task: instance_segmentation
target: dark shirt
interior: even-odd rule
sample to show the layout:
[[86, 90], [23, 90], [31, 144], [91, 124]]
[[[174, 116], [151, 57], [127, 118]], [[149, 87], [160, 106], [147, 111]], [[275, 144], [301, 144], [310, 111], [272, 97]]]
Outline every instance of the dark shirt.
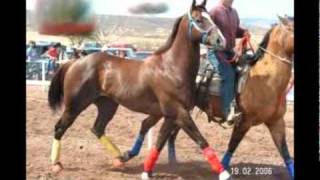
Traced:
[[[230, 7], [230, 8], [225, 7], [222, 3], [219, 3], [216, 7], [212, 8], [209, 13], [211, 17], [214, 22], [218, 27], [224, 36], [226, 40], [226, 50], [228, 51], [232, 51], [232, 50], [235, 46], [236, 38], [240, 38], [243, 37], [244, 33], [244, 28], [243, 30], [240, 26], [239, 27], [240, 23], [239, 17], [237, 12], [234, 8]], [[220, 58], [229, 59], [223, 52], [217, 52], [217, 54]]]

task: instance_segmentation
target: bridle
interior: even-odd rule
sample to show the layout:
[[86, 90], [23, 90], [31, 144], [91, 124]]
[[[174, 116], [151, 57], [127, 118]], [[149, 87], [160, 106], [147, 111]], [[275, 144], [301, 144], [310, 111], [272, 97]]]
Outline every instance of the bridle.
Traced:
[[[206, 30], [202, 29], [197, 23], [195, 19], [191, 16], [191, 11], [187, 11], [189, 12], [187, 13], [189, 22], [188, 29], [188, 35], [191, 40], [193, 40], [192, 35], [192, 29], [194, 26], [196, 30], [201, 33], [201, 38], [200, 43], [205, 44], [206, 44], [208, 37], [212, 30], [216, 28], [216, 27], [210, 16], [206, 13], [202, 13], [203, 18], [204, 17], [210, 22], [211, 26]], [[224, 38], [221, 32], [219, 30], [218, 32], [219, 36]]]
[[[286, 58], [281, 57], [277, 55], [276, 55], [273, 53], [264, 48], [260, 47], [258, 48], [260, 49], [266, 53], [279, 60], [290, 65], [294, 64], [293, 63], [292, 61]], [[289, 33], [291, 33], [291, 31], [287, 30], [285, 27], [284, 28], [282, 24], [280, 24], [280, 28], [285, 31]]]

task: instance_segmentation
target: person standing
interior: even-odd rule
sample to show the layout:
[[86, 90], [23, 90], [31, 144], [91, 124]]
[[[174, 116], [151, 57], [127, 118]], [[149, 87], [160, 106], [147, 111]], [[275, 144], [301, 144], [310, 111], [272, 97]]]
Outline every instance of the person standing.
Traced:
[[39, 58], [39, 54], [36, 48], [36, 43], [34, 41], [30, 41], [29, 44], [29, 48], [28, 48], [26, 53], [27, 55], [27, 60], [31, 61], [34, 60], [38, 59]]
[[59, 57], [59, 47], [61, 47], [61, 44], [59, 43], [54, 44], [51, 48], [50, 46], [49, 50], [44, 54], [49, 58], [48, 65], [48, 72], [49, 74], [53, 74], [57, 66], [57, 61]]

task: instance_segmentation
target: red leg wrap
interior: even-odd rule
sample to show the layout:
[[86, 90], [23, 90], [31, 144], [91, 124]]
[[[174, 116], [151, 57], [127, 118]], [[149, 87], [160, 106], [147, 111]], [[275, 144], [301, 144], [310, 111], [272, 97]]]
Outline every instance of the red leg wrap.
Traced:
[[149, 172], [153, 170], [154, 167], [160, 153], [156, 148], [153, 148], [150, 153], [148, 157], [144, 163], [144, 170], [145, 172]]
[[203, 149], [203, 153], [204, 155], [207, 159], [209, 163], [210, 164], [213, 171], [218, 173], [219, 174], [224, 171], [223, 165], [220, 162], [218, 158], [213, 150], [213, 149], [208, 146], [207, 148]]

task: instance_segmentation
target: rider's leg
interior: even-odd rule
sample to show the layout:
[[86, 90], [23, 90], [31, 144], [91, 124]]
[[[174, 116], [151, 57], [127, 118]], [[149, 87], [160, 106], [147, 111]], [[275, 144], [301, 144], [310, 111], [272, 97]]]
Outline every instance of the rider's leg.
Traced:
[[213, 67], [214, 71], [220, 74], [218, 66], [219, 66], [219, 62], [214, 52], [214, 50], [210, 49], [208, 49], [208, 57], [207, 57], [210, 63]]
[[230, 112], [230, 106], [235, 96], [235, 71], [232, 66], [232, 65], [226, 62], [220, 62], [218, 66], [221, 78], [222, 78], [222, 82], [220, 88], [220, 92], [222, 100], [222, 109], [226, 119], [229, 120], [230, 118], [228, 117]]

